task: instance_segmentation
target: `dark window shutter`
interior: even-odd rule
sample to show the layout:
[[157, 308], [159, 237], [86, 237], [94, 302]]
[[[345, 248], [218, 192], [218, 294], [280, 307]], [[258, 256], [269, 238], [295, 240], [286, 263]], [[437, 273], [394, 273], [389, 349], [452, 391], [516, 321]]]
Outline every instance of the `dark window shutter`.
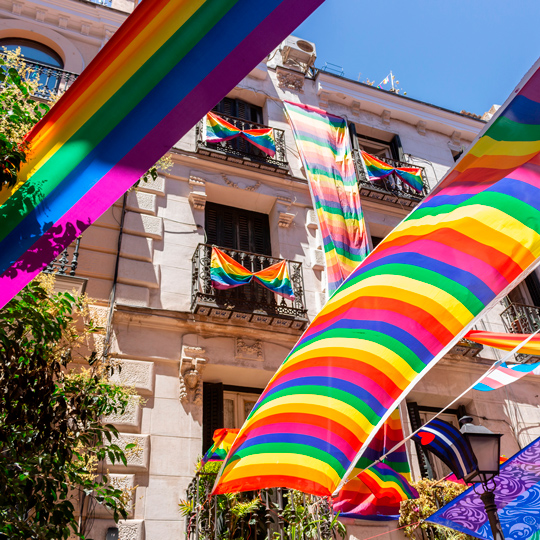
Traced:
[[251, 230], [252, 236], [251, 243], [254, 249], [252, 250], [253, 252], [265, 255], [271, 255], [270, 237], [268, 216], [264, 214], [259, 214], [253, 213], [253, 217]]
[[223, 387], [222, 383], [209, 383], [203, 382], [203, 446], [202, 450], [204, 454], [212, 444], [214, 431], [217, 429], [223, 428], [224, 424], [223, 407]]
[[356, 128], [355, 124], [351, 122], [350, 124], [349, 122], [349, 132], [352, 150], [359, 150], [359, 147], [357, 135]]
[[[433, 479], [433, 471], [427, 455], [422, 446], [415, 441], [421, 474], [423, 478]], [[415, 431], [419, 429], [422, 425], [419, 412], [418, 406], [416, 402], [408, 402], [407, 405], [412, 430]]]
[[381, 237], [371, 236], [372, 243], [373, 249], [380, 243], [382, 242], [384, 238]]
[[393, 158], [393, 159], [398, 160], [404, 162], [405, 158], [401, 142], [399, 135], [395, 135], [391, 142], [390, 141], [390, 146]]
[[529, 291], [533, 305], [540, 307], [540, 282], [536, 273], [534, 272], [525, 278], [525, 282]]

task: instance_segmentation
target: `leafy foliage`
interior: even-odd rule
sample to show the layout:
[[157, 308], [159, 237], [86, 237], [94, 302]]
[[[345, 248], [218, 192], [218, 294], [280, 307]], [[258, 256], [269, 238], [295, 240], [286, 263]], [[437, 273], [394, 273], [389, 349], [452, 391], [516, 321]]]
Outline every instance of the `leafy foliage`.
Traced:
[[93, 496], [110, 508], [116, 520], [126, 516], [125, 499], [121, 490], [109, 484], [107, 476], [98, 474], [97, 464], [108, 457], [109, 461], [126, 463], [125, 451], [115, 443], [116, 429], [110, 425], [103, 425], [100, 420], [103, 415], [123, 414], [132, 393], [108, 381], [112, 368], [108, 360], [92, 352], [83, 364], [84, 357], [77, 358], [79, 370], [68, 368], [78, 350], [86, 345], [90, 334], [99, 330], [88, 319], [88, 305], [84, 297], [75, 297], [68, 293], [53, 294], [45, 276], [29, 284], [17, 297], [0, 310], [0, 486], [0, 532], [12, 539], [67, 539], [71, 531], [79, 534], [75, 506], [80, 492]]
[[399, 526], [410, 525], [403, 529], [407, 537], [411, 539], [419, 538], [418, 533], [422, 530], [429, 532], [427, 538], [450, 540], [474, 540], [473, 538], [465, 534], [447, 528], [424, 522], [425, 519], [466, 490], [468, 486], [448, 481], [439, 481], [423, 479], [412, 484], [417, 490], [419, 494], [419, 498], [405, 501], [401, 503]]
[[180, 513], [187, 518], [188, 527], [187, 535], [197, 527], [200, 540], [212, 540], [217, 536], [221, 540], [248, 540], [252, 538], [263, 538], [268, 537], [277, 539], [281, 538], [280, 527], [291, 540], [312, 539], [331, 540], [339, 537], [343, 540], [346, 534], [345, 526], [333, 514], [332, 507], [326, 499], [304, 494], [298, 491], [289, 490], [269, 489], [258, 492], [248, 492], [228, 494], [210, 497], [210, 493], [221, 464], [209, 462], [199, 472], [188, 488], [188, 499], [180, 502]]

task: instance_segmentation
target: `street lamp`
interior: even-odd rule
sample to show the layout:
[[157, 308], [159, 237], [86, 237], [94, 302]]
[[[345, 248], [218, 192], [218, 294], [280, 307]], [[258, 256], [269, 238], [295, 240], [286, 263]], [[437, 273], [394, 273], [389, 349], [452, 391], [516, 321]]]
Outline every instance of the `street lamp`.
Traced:
[[500, 460], [500, 439], [503, 435], [494, 433], [484, 426], [478, 426], [473, 424], [473, 418], [469, 416], [465, 416], [459, 420], [461, 427], [460, 431], [468, 441], [475, 456], [477, 461], [477, 468], [466, 476], [464, 478], [465, 482], [470, 483], [482, 483], [484, 490], [480, 497], [484, 504], [491, 528], [494, 540], [504, 540], [501, 524], [498, 517], [494, 494], [495, 486], [494, 481], [490, 489], [487, 483], [499, 474]]

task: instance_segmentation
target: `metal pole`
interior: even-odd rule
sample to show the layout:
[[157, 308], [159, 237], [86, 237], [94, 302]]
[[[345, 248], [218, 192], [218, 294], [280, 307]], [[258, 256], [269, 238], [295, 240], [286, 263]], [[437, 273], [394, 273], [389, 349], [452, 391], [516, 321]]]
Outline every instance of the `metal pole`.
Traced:
[[504, 536], [497, 512], [497, 508], [495, 504], [495, 496], [493, 491], [489, 491], [486, 485], [484, 485], [485, 492], [480, 495], [481, 500], [484, 504], [491, 528], [493, 537], [493, 540], [504, 540]]

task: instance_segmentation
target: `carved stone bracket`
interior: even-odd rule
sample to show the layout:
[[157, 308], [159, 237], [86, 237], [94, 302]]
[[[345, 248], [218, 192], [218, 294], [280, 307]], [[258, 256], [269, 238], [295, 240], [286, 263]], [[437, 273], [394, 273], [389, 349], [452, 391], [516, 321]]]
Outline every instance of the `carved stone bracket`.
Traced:
[[206, 189], [206, 182], [204, 179], [194, 176], [190, 176], [188, 181], [190, 188], [191, 192], [188, 196], [188, 200], [194, 209], [204, 211], [207, 198]]
[[287, 212], [279, 212], [279, 218], [278, 223], [279, 227], [285, 228], [289, 228], [295, 217], [295, 214], [294, 214]]
[[424, 121], [419, 121], [417, 124], [417, 131], [420, 135], [425, 136], [426, 134], [426, 122]]
[[184, 403], [193, 403], [197, 405], [202, 405], [202, 387], [201, 372], [207, 360], [204, 356], [206, 351], [202, 347], [190, 346], [183, 346], [179, 369], [180, 389], [180, 400]]
[[255, 360], [263, 361], [264, 359], [263, 348], [261, 340], [248, 340], [241, 338], [236, 338], [235, 345], [235, 357], [237, 358]]
[[383, 125], [390, 125], [391, 121], [391, 112], [392, 111], [384, 109], [381, 115], [381, 120]]
[[225, 174], [221, 174], [224, 181], [228, 186], [233, 188], [236, 189], [240, 189], [251, 192], [256, 191], [261, 185], [260, 181], [252, 185], [247, 185], [243, 183], [238, 183], [234, 182], [228, 178]]
[[361, 104], [359, 101], [353, 100], [351, 107], [351, 110], [353, 115], [358, 117], [360, 116], [361, 108]]
[[288, 70], [278, 66], [276, 72], [278, 81], [278, 85], [280, 88], [284, 88], [298, 92], [303, 94], [303, 90], [305, 78], [303, 74], [299, 72]]

